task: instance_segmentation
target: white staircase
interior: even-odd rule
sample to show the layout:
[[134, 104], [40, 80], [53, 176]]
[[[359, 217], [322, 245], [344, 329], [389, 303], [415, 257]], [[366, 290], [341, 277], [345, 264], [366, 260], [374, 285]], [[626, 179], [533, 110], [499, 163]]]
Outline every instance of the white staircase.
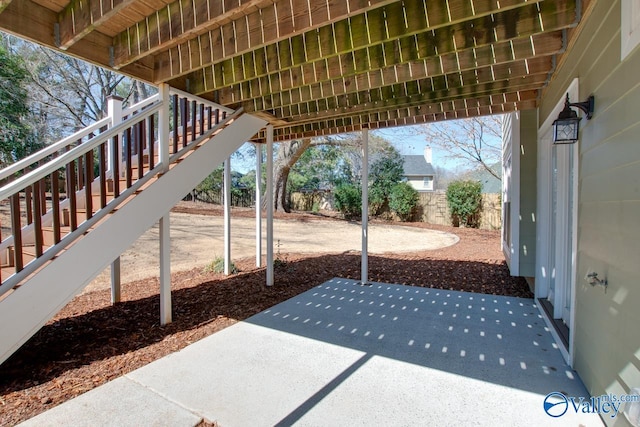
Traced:
[[[260, 130], [266, 122], [262, 119], [229, 110], [178, 91], [173, 96], [157, 96], [122, 112], [125, 121], [117, 124], [113, 117], [44, 150], [10, 169], [0, 171], [0, 179], [16, 178], [0, 187], [0, 200], [11, 207], [12, 233], [0, 239], [0, 258], [3, 267], [0, 288], [0, 364], [10, 356], [76, 295], [99, 273], [108, 266], [140, 236], [163, 216], [218, 165]], [[66, 196], [58, 196], [60, 174], [65, 176]], [[83, 176], [83, 182], [78, 182], [78, 176]]]

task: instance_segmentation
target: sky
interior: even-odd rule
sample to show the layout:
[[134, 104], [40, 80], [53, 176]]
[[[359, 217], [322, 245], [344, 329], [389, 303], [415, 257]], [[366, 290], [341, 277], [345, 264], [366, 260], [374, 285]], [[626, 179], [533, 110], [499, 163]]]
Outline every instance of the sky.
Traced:
[[[374, 130], [372, 132], [390, 141], [401, 155], [422, 155], [427, 142], [424, 136], [419, 133], [419, 126], [405, 126], [394, 128], [388, 128], [380, 130]], [[252, 155], [245, 155], [245, 160], [238, 157], [231, 158], [232, 170], [237, 171], [242, 173], [246, 173], [250, 170], [255, 170], [255, 157]], [[461, 166], [459, 163], [449, 158], [442, 150], [432, 149], [433, 165], [443, 167], [449, 169], [455, 169]], [[244, 153], [248, 153], [253, 154], [254, 150], [250, 144], [245, 144], [240, 151]]]

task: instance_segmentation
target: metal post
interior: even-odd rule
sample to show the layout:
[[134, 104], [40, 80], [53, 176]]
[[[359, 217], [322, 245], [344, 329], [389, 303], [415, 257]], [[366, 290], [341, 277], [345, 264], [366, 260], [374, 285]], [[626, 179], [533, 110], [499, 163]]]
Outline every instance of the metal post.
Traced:
[[267, 144], [266, 151], [266, 202], [267, 224], [266, 228], [267, 240], [267, 263], [266, 270], [267, 274], [266, 281], [267, 286], [272, 286], [274, 283], [274, 264], [273, 231], [273, 212], [274, 208], [273, 189], [273, 125], [268, 125], [266, 129], [266, 140]]
[[167, 212], [159, 221], [160, 255], [160, 322], [162, 326], [172, 322], [171, 297], [170, 252], [170, 216]]
[[361, 281], [363, 285], [368, 283], [368, 129], [362, 129], [362, 156], [363, 160], [362, 165], [362, 176], [361, 180], [362, 184], [362, 250], [361, 273]]
[[224, 194], [224, 204], [223, 208], [224, 212], [224, 274], [228, 276], [231, 272], [231, 243], [230, 230], [231, 184], [231, 159], [229, 156], [224, 163], [224, 176], [223, 180]]
[[256, 143], [255, 145], [256, 155], [256, 175], [255, 184], [256, 188], [255, 193], [256, 221], [256, 267], [260, 268], [262, 264], [261, 262], [262, 252], [262, 226], [261, 203], [261, 176], [262, 154], [262, 150], [261, 145]]
[[162, 107], [159, 112], [159, 124], [158, 135], [159, 145], [158, 149], [159, 163], [161, 165], [163, 174], [169, 170], [170, 156], [169, 150], [170, 146], [169, 136], [170, 134], [170, 99], [169, 95], [170, 87], [168, 84], [164, 83], [159, 85], [159, 93], [162, 103]]

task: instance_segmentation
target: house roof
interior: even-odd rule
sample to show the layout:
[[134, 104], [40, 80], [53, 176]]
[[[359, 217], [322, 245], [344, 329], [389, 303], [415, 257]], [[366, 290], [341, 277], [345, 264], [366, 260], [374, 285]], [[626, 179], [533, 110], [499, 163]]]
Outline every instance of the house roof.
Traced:
[[[233, 1], [131, 0], [104, 2], [97, 0], [0, 0], [0, 29], [153, 84], [162, 83], [266, 119], [273, 125], [275, 141], [413, 124], [536, 108], [540, 95], [577, 31], [580, 18], [595, 1], [591, 0], [530, 1], [460, 0], [406, 1], [399, 0], [343, 1], [237, 0]], [[264, 131], [253, 139], [263, 143]]]
[[431, 163], [427, 163], [425, 157], [421, 155], [403, 155], [404, 163], [404, 176], [424, 176], [435, 175], [435, 171]]

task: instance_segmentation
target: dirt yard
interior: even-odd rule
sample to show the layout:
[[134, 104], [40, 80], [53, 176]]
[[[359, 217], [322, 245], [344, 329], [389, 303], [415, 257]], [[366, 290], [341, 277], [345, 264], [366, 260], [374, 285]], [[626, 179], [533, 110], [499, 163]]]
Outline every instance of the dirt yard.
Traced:
[[[181, 202], [170, 215], [171, 235], [171, 272], [182, 272], [203, 266], [224, 255], [223, 217], [219, 207], [200, 203]], [[274, 252], [303, 254], [342, 253], [361, 250], [361, 224], [337, 219], [331, 216], [318, 216], [310, 214], [298, 214], [292, 219], [280, 215], [274, 221]], [[419, 228], [413, 228], [381, 223], [374, 223], [369, 226], [369, 253], [374, 254], [409, 252], [437, 249], [455, 244], [460, 239], [455, 235], [444, 231]], [[139, 238], [121, 257], [122, 282], [126, 283], [159, 275], [159, 231], [157, 224]], [[231, 223], [231, 255], [233, 261], [256, 256], [255, 210], [238, 208], [233, 213]], [[110, 269], [106, 268], [84, 291], [89, 292], [110, 287]], [[266, 220], [263, 219], [262, 246], [263, 258], [266, 253]], [[194, 211], [204, 213], [199, 215], [190, 214]]]
[[[151, 277], [129, 281], [130, 276], [125, 276], [122, 303], [110, 306], [107, 281], [100, 278], [92, 284], [91, 289], [78, 296], [0, 368], [0, 425], [13, 425], [218, 331], [334, 277], [358, 278], [360, 274], [359, 238], [347, 237], [341, 228], [349, 223], [326, 215], [299, 214], [279, 215], [276, 219], [286, 227], [305, 226], [304, 238], [313, 243], [324, 240], [347, 241], [351, 246], [313, 254], [296, 252], [297, 247], [282, 236], [275, 277], [276, 285], [270, 288], [265, 287], [265, 270], [255, 268], [254, 236], [250, 238], [248, 254], [234, 248], [234, 261], [241, 271], [231, 276], [204, 272], [202, 266], [221, 253], [195, 245], [187, 251], [184, 246], [186, 241], [206, 233], [203, 227], [185, 227], [185, 237], [175, 236], [179, 243], [173, 257], [173, 269], [183, 253], [190, 257], [204, 251], [201, 260], [172, 275], [173, 303], [173, 323], [164, 327], [159, 325], [158, 281], [150, 265]], [[524, 280], [510, 276], [500, 249], [500, 234], [496, 231], [461, 229], [414, 223], [400, 226], [400, 232], [408, 232], [406, 240], [394, 238], [394, 232], [387, 237], [401, 245], [369, 257], [370, 280], [374, 281], [520, 297], [532, 297]], [[454, 234], [459, 237], [458, 243], [436, 249], [410, 248], [409, 244], [429, 234], [410, 234], [430, 230]], [[174, 209], [175, 219], [189, 213], [195, 224], [220, 215], [220, 208], [182, 203]], [[254, 217], [250, 209], [238, 209], [233, 212], [232, 225]], [[138, 257], [146, 264], [157, 258], [157, 250], [148, 248], [145, 256], [134, 247]], [[328, 226], [329, 236], [314, 240], [314, 232]], [[395, 231], [387, 224], [374, 221], [372, 226]], [[151, 234], [148, 241], [140, 244], [151, 246], [154, 239]], [[136, 274], [143, 270], [136, 261]], [[123, 255], [123, 266], [128, 262]]]

